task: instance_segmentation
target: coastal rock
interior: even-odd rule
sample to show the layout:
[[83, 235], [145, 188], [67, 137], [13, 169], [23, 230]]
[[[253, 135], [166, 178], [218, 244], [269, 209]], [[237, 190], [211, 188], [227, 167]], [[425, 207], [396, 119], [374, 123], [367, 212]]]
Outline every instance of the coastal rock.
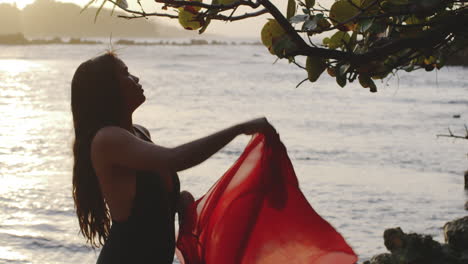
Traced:
[[404, 247], [404, 242], [406, 234], [402, 231], [400, 227], [389, 229], [388, 229], [384, 231], [384, 243], [387, 249], [392, 252], [396, 250]]
[[412, 233], [408, 234], [404, 233], [400, 227], [385, 230], [384, 235], [384, 244], [391, 253], [391, 257], [387, 256], [377, 255], [373, 263], [371, 258], [370, 264], [388, 264], [386, 263], [395, 264], [455, 264], [462, 263], [459, 259], [458, 254], [449, 247], [445, 247], [433, 239], [431, 236]]
[[446, 243], [435, 242], [431, 236], [412, 233], [407, 234], [399, 227], [384, 230], [384, 243], [386, 247], [391, 253], [378, 254], [362, 264], [468, 264], [468, 216], [465, 217], [449, 222], [444, 225], [444, 232]]
[[445, 241], [453, 248], [458, 251], [468, 251], [468, 216], [449, 222], [444, 225], [444, 233]]
[[370, 261], [366, 261], [362, 264], [398, 264], [398, 262], [392, 254], [386, 253], [382, 253], [384, 254], [375, 255], [377, 256], [372, 257]]

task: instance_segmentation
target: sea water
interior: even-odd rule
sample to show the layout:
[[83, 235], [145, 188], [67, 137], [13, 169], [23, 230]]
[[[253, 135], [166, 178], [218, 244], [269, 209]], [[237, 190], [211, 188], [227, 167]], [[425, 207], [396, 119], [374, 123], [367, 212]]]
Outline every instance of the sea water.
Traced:
[[[445, 222], [466, 215], [463, 207], [466, 197], [463, 188], [463, 173], [468, 167], [468, 141], [436, 137], [437, 134], [447, 134], [448, 127], [456, 134], [464, 134], [463, 124], [468, 124], [468, 70], [461, 67], [448, 67], [436, 72], [400, 73], [383, 82], [377, 82], [379, 92], [375, 94], [354, 84], [341, 88], [326, 74], [316, 83], [307, 82], [295, 88], [306, 76], [305, 71], [283, 60], [276, 62], [263, 46], [123, 46], [119, 53], [131, 72], [139, 77], [148, 100], [134, 113], [134, 122], [146, 126], [157, 144], [173, 147], [243, 121], [264, 116], [275, 126], [288, 150], [303, 192], [315, 210], [339, 231], [363, 261], [385, 250], [382, 237], [384, 229], [399, 226], [406, 232], [416, 232], [433, 235], [436, 240], [443, 242], [442, 226]], [[70, 107], [70, 84], [74, 71], [81, 62], [105, 51], [106, 45], [52, 45], [48, 46], [0, 46], [0, 219], [0, 263], [95, 263], [99, 251], [89, 248], [80, 234], [71, 194], [73, 128]], [[249, 136], [239, 136], [227, 146], [201, 165], [180, 173], [181, 186], [199, 197], [233, 164], [249, 141]]]

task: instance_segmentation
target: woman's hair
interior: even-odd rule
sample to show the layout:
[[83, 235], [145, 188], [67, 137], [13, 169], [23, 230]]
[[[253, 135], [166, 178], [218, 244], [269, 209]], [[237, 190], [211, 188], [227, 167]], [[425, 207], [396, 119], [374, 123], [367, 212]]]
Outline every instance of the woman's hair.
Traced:
[[77, 69], [73, 77], [71, 88], [71, 108], [73, 117], [75, 136], [73, 147], [74, 160], [73, 173], [73, 196], [81, 232], [93, 248], [103, 245], [108, 236], [111, 222], [109, 210], [102, 194], [96, 174], [91, 161], [91, 142], [98, 130], [103, 127], [112, 125], [117, 126], [121, 118], [122, 100], [116, 72], [117, 58], [112, 52], [108, 53], [82, 63]]

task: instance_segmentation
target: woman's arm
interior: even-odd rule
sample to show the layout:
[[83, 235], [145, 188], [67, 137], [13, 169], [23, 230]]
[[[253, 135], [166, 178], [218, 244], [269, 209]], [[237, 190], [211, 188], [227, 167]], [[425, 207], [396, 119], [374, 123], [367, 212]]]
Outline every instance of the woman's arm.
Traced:
[[231, 127], [208, 136], [179, 146], [173, 149], [174, 160], [174, 164], [173, 168], [177, 171], [188, 169], [201, 163], [217, 152], [234, 139], [238, 134], [245, 134], [249, 135], [257, 133], [270, 133], [274, 131], [274, 129], [265, 118], [259, 118], [237, 125]]
[[91, 153], [93, 164], [102, 164], [117, 165], [138, 170], [147, 170], [156, 171], [170, 169], [168, 170], [178, 171], [190, 168], [199, 164], [207, 159], [222, 148], [240, 134], [269, 133], [275, 130], [264, 117], [233, 126], [213, 134], [173, 148], [166, 148], [147, 142], [136, 137], [124, 129], [117, 127], [107, 127], [100, 129], [92, 141]]
[[234, 139], [237, 135], [242, 134], [242, 125], [236, 125], [213, 134], [190, 142], [176, 147], [172, 150], [173, 152], [172, 169], [179, 171], [187, 169], [197, 165], [201, 163], [210, 157], [217, 152]]

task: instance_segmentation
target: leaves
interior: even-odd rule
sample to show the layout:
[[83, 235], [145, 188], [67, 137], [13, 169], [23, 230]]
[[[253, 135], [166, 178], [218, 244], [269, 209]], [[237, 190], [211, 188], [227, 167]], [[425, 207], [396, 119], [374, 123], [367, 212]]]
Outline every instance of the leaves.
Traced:
[[375, 20], [375, 18], [371, 18], [369, 19], [365, 19], [361, 20], [358, 24], [357, 31], [361, 33], [366, 33], [372, 26]]
[[335, 49], [340, 48], [346, 46], [344, 45], [350, 41], [350, 36], [347, 32], [337, 31], [331, 38], [327, 38], [329, 37], [323, 39], [323, 44], [329, 48], [331, 49]]
[[344, 87], [346, 86], [347, 82], [346, 78], [343, 76], [341, 76], [337, 75], [336, 77], [336, 81], [339, 86], [343, 88]]
[[[292, 37], [293, 32], [287, 33], [275, 19], [269, 19], [261, 30], [261, 42], [268, 48], [269, 52], [280, 58], [286, 58], [292, 63], [296, 60], [291, 54], [309, 55], [306, 60], [307, 79], [312, 82], [317, 81], [326, 69], [331, 76], [335, 77], [338, 85], [343, 86], [358, 79], [361, 85], [373, 92], [377, 91], [374, 79], [381, 79], [398, 70], [412, 71], [418, 69], [430, 71], [443, 67], [448, 56], [457, 50], [466, 47], [468, 43], [467, 31], [465, 26], [468, 22], [468, 14], [465, 1], [447, 0], [335, 0], [329, 9], [318, 4], [316, 0], [288, 0], [284, 17], [289, 21], [298, 35]], [[234, 14], [238, 7], [222, 8], [211, 7], [200, 13], [200, 7], [182, 7], [175, 3], [163, 5], [163, 11], [170, 7], [179, 8], [179, 22], [186, 28], [191, 29], [200, 28], [199, 33], [203, 32], [212, 20], [237, 20], [269, 13], [278, 19], [283, 15], [272, 8], [267, 8], [242, 15]], [[96, 13], [95, 22], [107, 0], [88, 0], [82, 12], [92, 4], [99, 2], [100, 6]], [[240, 0], [211, 0], [212, 5], [224, 5], [231, 4]], [[127, 0], [114, 0], [114, 7], [127, 8]], [[323, 45], [315, 42], [321, 37]], [[321, 54], [321, 57], [310, 56], [310, 54]], [[324, 32], [326, 35], [310, 38]], [[247, 8], [247, 2], [243, 1], [242, 5]]]
[[353, 30], [355, 26], [355, 22], [351, 19], [360, 13], [358, 7], [357, 9], [358, 0], [352, 0], [352, 2], [347, 0], [340, 0], [335, 2], [332, 6], [330, 10], [329, 16], [333, 24], [338, 27], [339, 30], [346, 31]]
[[281, 38], [286, 33], [279, 23], [274, 19], [269, 19], [262, 29], [261, 34], [261, 38], [262, 42], [269, 50], [271, 54], [276, 54], [273, 48], [273, 40], [277, 40]]
[[126, 0], [117, 0], [116, 3], [120, 8], [124, 9], [128, 8], [128, 4]]
[[312, 8], [315, 4], [315, 0], [305, 0], [305, 4], [308, 9]]
[[290, 18], [289, 19], [290, 23], [293, 24], [300, 23], [306, 21], [309, 17], [309, 15], [296, 15]]
[[359, 7], [364, 10], [365, 8], [365, 16], [371, 16], [376, 15], [378, 14], [380, 9], [379, 7], [379, 3], [378, 3], [374, 0], [361, 0]]
[[327, 66], [327, 65], [324, 59], [319, 57], [312, 56], [308, 56], [306, 60], [306, 69], [308, 74], [308, 78], [310, 82], [315, 82], [325, 70]]
[[178, 20], [181, 25], [187, 30], [194, 30], [198, 29], [202, 27], [204, 23], [203, 19], [198, 18], [198, 12], [191, 6], [188, 6], [184, 7], [180, 7], [179, 10]]
[[358, 78], [359, 80], [359, 82], [363, 88], [370, 88], [370, 91], [373, 92], [377, 92], [377, 88], [374, 81], [367, 75], [365, 74], [360, 74]]
[[317, 28], [318, 24], [318, 18], [317, 16], [313, 16], [308, 20], [305, 21], [302, 27], [302, 30], [309, 31], [315, 30]]
[[[202, 8], [198, 6], [192, 6], [186, 5], [178, 8], [179, 12], [178, 19], [180, 24], [187, 30], [195, 30], [205, 26], [206, 22], [205, 22], [204, 18], [199, 16], [199, 12]], [[191, 1], [202, 2], [202, 0], [188, 0]]]
[[272, 48], [273, 54], [277, 55], [279, 58], [283, 58], [287, 57], [287, 54], [291, 53], [297, 49], [296, 44], [286, 35], [282, 35], [281, 37], [272, 39], [273, 44]]
[[295, 0], [288, 0], [287, 10], [287, 14], [286, 18], [288, 19], [294, 16], [296, 12], [296, 4]]

